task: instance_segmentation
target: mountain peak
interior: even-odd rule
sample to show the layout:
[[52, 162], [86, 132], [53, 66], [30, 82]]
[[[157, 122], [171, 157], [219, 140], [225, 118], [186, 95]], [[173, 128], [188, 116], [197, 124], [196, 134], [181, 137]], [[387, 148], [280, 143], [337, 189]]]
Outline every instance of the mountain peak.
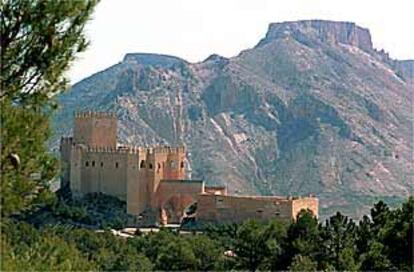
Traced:
[[340, 43], [355, 46], [365, 51], [369, 52], [373, 50], [373, 47], [369, 30], [361, 27], [352, 22], [333, 21], [325, 20], [302, 20], [300, 21], [293, 21], [278, 23], [272, 23], [270, 24], [265, 38], [260, 41], [258, 45], [259, 46], [266, 44], [274, 40], [290, 36], [296, 37], [305, 35], [311, 38], [315, 38], [324, 42], [333, 43]]
[[135, 62], [145, 66], [153, 66], [170, 67], [176, 64], [186, 62], [186, 61], [180, 58], [173, 56], [160, 54], [146, 53], [127, 53], [122, 61], [127, 62]]

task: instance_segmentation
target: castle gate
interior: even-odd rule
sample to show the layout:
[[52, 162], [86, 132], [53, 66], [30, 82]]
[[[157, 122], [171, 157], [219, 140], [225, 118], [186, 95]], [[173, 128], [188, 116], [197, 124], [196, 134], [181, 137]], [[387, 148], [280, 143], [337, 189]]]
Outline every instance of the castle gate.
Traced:
[[184, 214], [185, 209], [196, 201], [198, 195], [204, 192], [204, 182], [196, 180], [162, 180], [159, 185], [152, 204], [155, 209], [159, 211], [159, 222], [162, 224], [179, 224]]

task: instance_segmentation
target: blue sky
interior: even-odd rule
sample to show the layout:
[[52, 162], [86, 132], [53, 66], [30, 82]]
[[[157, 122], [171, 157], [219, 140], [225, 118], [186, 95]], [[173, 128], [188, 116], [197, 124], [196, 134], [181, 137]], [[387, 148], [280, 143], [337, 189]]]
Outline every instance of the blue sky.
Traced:
[[236, 55], [242, 50], [253, 47], [265, 34], [269, 23], [287, 21], [309, 19], [322, 19], [342, 21], [351, 21], [370, 29], [375, 48], [385, 49], [392, 57], [400, 59], [414, 59], [414, 0], [282, 0], [147, 0], [102, 0], [96, 9], [92, 19], [87, 25], [86, 32], [91, 44], [87, 51], [79, 55], [68, 72], [72, 84], [82, 79], [121, 61], [125, 53], [136, 52], [159, 53], [178, 56], [192, 62], [198, 62], [215, 53], [228, 57]]

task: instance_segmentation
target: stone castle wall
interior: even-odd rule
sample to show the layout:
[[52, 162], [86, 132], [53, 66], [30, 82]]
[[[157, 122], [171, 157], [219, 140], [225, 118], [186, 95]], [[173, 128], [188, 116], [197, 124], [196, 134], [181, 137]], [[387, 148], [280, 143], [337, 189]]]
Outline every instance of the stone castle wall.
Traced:
[[317, 216], [317, 208], [315, 204], [317, 205], [317, 199], [311, 198], [290, 199], [279, 197], [266, 197], [244, 196], [217, 195], [201, 194], [197, 200], [198, 206], [196, 218], [198, 222], [211, 223], [215, 222], [226, 223], [235, 223], [244, 221], [248, 219], [267, 220], [272, 218], [276, 218], [284, 220], [290, 220], [296, 217], [297, 213], [303, 208], [310, 208]]
[[128, 160], [128, 153], [113, 151], [105, 152], [94, 150], [85, 150], [82, 154], [80, 162], [81, 179], [82, 181], [81, 190], [83, 194], [95, 192], [100, 192], [118, 197], [123, 200], [126, 200], [127, 182]]

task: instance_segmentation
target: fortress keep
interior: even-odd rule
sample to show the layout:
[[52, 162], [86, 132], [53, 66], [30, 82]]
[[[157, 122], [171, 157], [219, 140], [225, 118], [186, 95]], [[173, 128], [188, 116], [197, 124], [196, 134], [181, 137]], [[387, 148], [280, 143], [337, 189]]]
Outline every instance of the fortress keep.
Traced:
[[88, 193], [98, 192], [117, 197], [127, 203], [127, 212], [136, 218], [135, 224], [180, 223], [186, 212], [192, 204], [197, 203], [197, 209], [193, 214], [197, 221], [214, 223], [231, 222], [238, 222], [251, 218], [266, 220], [271, 218], [294, 219], [299, 211], [303, 209], [309, 209], [318, 216], [318, 199], [314, 197], [285, 197], [241, 196], [227, 195], [227, 187], [217, 186], [208, 186], [201, 180], [192, 180], [187, 178], [186, 169], [186, 152], [185, 147], [171, 147], [167, 146], [145, 147], [130, 146], [117, 143], [117, 119], [114, 114], [97, 112], [75, 113], [73, 137], [62, 137], [60, 145], [62, 168], [61, 187], [70, 188], [73, 197], [80, 197]]

